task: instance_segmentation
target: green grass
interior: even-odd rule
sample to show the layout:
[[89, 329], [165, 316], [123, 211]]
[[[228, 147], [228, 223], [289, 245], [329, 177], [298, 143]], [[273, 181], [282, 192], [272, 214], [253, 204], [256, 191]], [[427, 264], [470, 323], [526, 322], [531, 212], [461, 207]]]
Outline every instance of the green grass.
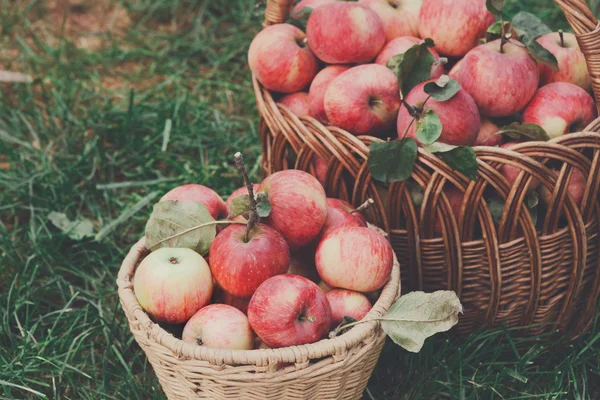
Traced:
[[[241, 184], [232, 163], [233, 152], [242, 150], [254, 176], [258, 177], [260, 145], [257, 133], [257, 116], [245, 54], [252, 37], [260, 28], [263, 8], [251, 0], [214, 1], [170, 0], [139, 0], [103, 1], [111, 10], [91, 29], [74, 26], [70, 21], [103, 13], [84, 5], [71, 8], [68, 19], [64, 10], [55, 10], [42, 0], [0, 0], [0, 67], [30, 73], [35, 79], [31, 85], [0, 84], [0, 165], [7, 162], [11, 169], [0, 169], [0, 398], [99, 399], [164, 399], [161, 389], [142, 351], [134, 341], [118, 302], [115, 281], [119, 265], [129, 246], [142, 235], [144, 224], [152, 208], [148, 205], [173, 186], [189, 182], [203, 183], [226, 195]], [[596, 327], [574, 344], [562, 344], [541, 336], [525, 344], [512, 333], [501, 329], [478, 333], [462, 341], [443, 334], [430, 341], [419, 355], [408, 354], [389, 344], [369, 386], [369, 395], [377, 399], [430, 399], [437, 395], [463, 399], [519, 398], [584, 399], [600, 398], [600, 328]], [[71, 240], [51, 224], [47, 217], [51, 211], [66, 213], [70, 219], [88, 218], [102, 234], [100, 239]], [[510, 14], [522, 8], [535, 11], [554, 27], [566, 27], [559, 11], [547, 1], [514, 2], [509, 5]], [[93, 47], [81, 48], [84, 40], [96, 42]]]

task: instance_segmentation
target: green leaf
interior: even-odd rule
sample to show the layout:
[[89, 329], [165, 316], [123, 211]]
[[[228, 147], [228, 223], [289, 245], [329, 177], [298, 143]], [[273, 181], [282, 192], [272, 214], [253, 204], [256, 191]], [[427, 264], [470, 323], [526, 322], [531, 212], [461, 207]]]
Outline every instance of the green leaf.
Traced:
[[539, 203], [539, 199], [538, 192], [534, 190], [531, 190], [527, 192], [526, 199], [526, 203], [528, 208], [531, 209], [537, 207]]
[[493, 196], [487, 200], [487, 204], [491, 214], [494, 221], [499, 224], [501, 219], [502, 214], [504, 209], [505, 203], [499, 196]]
[[496, 21], [487, 29], [485, 38], [484, 43], [492, 41], [501, 38], [503, 33], [508, 34], [510, 33], [513, 38], [517, 40], [516, 33], [514, 30], [511, 22], [504, 21]]
[[373, 178], [381, 182], [388, 182], [403, 181], [409, 178], [412, 173], [417, 154], [417, 144], [413, 138], [406, 138], [405, 139], [382, 143], [372, 142], [370, 146], [370, 155], [367, 163], [371, 174]]
[[424, 192], [421, 186], [420, 186], [413, 180], [408, 180], [406, 183], [406, 187], [409, 192], [412, 201], [415, 207], [421, 207], [424, 196]]
[[469, 179], [474, 181], [477, 179], [478, 165], [475, 152], [471, 147], [465, 146], [460, 146], [445, 152], [440, 152], [440, 157], [453, 169], [464, 174]]
[[437, 333], [447, 331], [458, 323], [458, 314], [462, 312], [462, 306], [455, 292], [451, 291], [438, 291], [433, 293], [411, 292], [399, 298], [390, 308], [386, 315], [379, 319], [383, 329], [394, 342], [408, 351], [416, 353], [420, 351], [426, 339]]
[[521, 37], [522, 42], [526, 45], [529, 52], [536, 60], [545, 64], [546, 64], [556, 71], [558, 67], [556, 57], [536, 41], [539, 37], [552, 31], [548, 26], [544, 24], [542, 20], [536, 16], [530, 13], [522, 11], [520, 12], [513, 18], [512, 23], [515, 28]]
[[307, 22], [309, 17], [313, 11], [313, 8], [309, 7], [303, 7], [302, 9], [295, 13], [291, 15], [286, 22], [287, 23], [295, 26], [299, 28], [303, 31], [306, 31]]
[[164, 247], [177, 247], [190, 248], [202, 255], [207, 255], [216, 234], [216, 228], [214, 224], [208, 226], [198, 227], [215, 221], [203, 204], [193, 201], [161, 201], [155, 205], [152, 213], [146, 225], [146, 246], [152, 251]]
[[504, 3], [504, 0], [486, 0], [486, 6], [489, 12], [495, 15], [501, 15]]
[[403, 53], [394, 56], [389, 59], [386, 66], [394, 72], [398, 79], [399, 87], [403, 95], [407, 94], [417, 85], [431, 78], [431, 69], [435, 59], [428, 48], [433, 46], [434, 42], [430, 39], [425, 39], [423, 43], [415, 45], [407, 50]]
[[441, 153], [448, 152], [457, 148], [458, 146], [448, 144], [440, 142], [436, 142], [431, 144], [423, 146], [423, 149], [428, 152], [433, 154], [434, 153]]
[[242, 195], [233, 199], [229, 208], [230, 209], [229, 218], [232, 219], [238, 216], [247, 216], [250, 210], [250, 203], [248, 195]]
[[257, 205], [257, 213], [260, 218], [264, 218], [268, 217], [271, 211], [271, 204], [267, 196], [264, 192], [260, 192], [254, 197], [256, 197]]
[[496, 134], [503, 134], [513, 139], [518, 140], [522, 140], [524, 139], [532, 141], [549, 141], [550, 138], [543, 128], [536, 124], [514, 122], [500, 129], [500, 131]]
[[72, 221], [63, 213], [52, 212], [48, 214], [48, 218], [52, 224], [64, 233], [68, 235], [68, 237], [74, 240], [79, 241], [86, 238], [94, 236], [94, 224], [88, 219], [83, 218]]
[[444, 102], [449, 100], [456, 95], [461, 88], [461, 86], [455, 79], [451, 78], [447, 75], [443, 75], [435, 82], [430, 82], [424, 85], [424, 91], [437, 101]]
[[422, 117], [417, 120], [416, 125], [416, 137], [418, 141], [422, 144], [430, 144], [435, 142], [440, 136], [442, 132], [442, 125], [440, 120], [438, 116], [431, 110], [427, 110]]

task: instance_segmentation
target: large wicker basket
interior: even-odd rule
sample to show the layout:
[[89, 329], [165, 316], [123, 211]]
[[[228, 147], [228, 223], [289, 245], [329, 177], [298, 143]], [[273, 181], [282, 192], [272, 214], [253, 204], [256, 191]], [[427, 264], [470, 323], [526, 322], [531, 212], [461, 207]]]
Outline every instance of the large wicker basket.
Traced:
[[[403, 288], [411, 290], [453, 290], [458, 292], [466, 312], [458, 327], [458, 332], [467, 333], [478, 328], [506, 323], [510, 326], [536, 325], [535, 332], [571, 328], [576, 334], [584, 331], [592, 319], [600, 289], [600, 252], [598, 187], [600, 182], [600, 133], [600, 121], [590, 125], [584, 132], [564, 136], [550, 142], [526, 142], [511, 150], [492, 147], [476, 147], [480, 177], [474, 182], [448, 167], [441, 159], [420, 151], [412, 178], [423, 188], [425, 194], [420, 210], [414, 206], [404, 184], [395, 183], [385, 190], [369, 176], [367, 161], [370, 142], [381, 140], [370, 136], [356, 137], [336, 127], [327, 127], [310, 117], [299, 118], [273, 99], [273, 95], [254, 78], [255, 95], [261, 119], [260, 134], [263, 147], [262, 171], [267, 175], [283, 169], [295, 168], [314, 173], [311, 161], [315, 155], [326, 161], [328, 166], [325, 187], [329, 196], [342, 198], [358, 206], [371, 196], [376, 202], [369, 212], [369, 220], [388, 232], [402, 268]], [[596, 20], [583, 0], [556, 0], [576, 33], [582, 50], [586, 55], [596, 98], [600, 100], [600, 29]], [[554, 193], [541, 228], [535, 226], [524, 204], [527, 186], [533, 176]], [[573, 167], [580, 169], [587, 178], [587, 188], [580, 209], [567, 194], [566, 185]], [[283, 23], [289, 15], [291, 0], [267, 1], [266, 24]], [[483, 195], [484, 190], [496, 192], [506, 202], [500, 225], [495, 225]], [[443, 190], [444, 185], [453, 185], [465, 194], [460, 218], [455, 219]], [[512, 188], [498, 171], [506, 164], [518, 167], [523, 172]], [[433, 227], [435, 218], [441, 219], [442, 234], [435, 235]], [[548, 167], [549, 163], [562, 171], [557, 180]]]
[[[142, 309], [133, 292], [132, 278], [139, 262], [149, 253], [142, 238], [130, 251], [123, 262], [117, 280], [119, 297], [135, 339], [145, 352], [169, 400], [207, 399], [214, 400], [262, 400], [266, 399], [283, 400], [307, 400], [360, 399], [378, 359], [385, 341], [385, 334], [376, 322], [366, 322], [333, 339], [325, 339], [313, 344], [275, 349], [263, 349], [246, 351], [213, 349], [183, 342], [152, 321]], [[400, 267], [395, 259], [391, 277], [374, 306], [364, 319], [374, 318], [384, 315], [400, 293]]]

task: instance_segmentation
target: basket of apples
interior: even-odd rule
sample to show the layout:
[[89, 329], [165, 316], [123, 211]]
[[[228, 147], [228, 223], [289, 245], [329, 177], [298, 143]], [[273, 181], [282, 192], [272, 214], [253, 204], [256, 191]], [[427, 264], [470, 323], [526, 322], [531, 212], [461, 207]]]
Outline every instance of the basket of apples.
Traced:
[[168, 399], [360, 399], [377, 361], [387, 334], [395, 342], [409, 351], [418, 352], [428, 336], [451, 329], [458, 321], [461, 305], [454, 291], [440, 291], [433, 293], [416, 292], [400, 297], [400, 270], [391, 245], [381, 230], [367, 224], [361, 212], [369, 203], [356, 210], [341, 200], [327, 199], [322, 185], [310, 174], [295, 169], [275, 173], [259, 184], [251, 184], [239, 152], [234, 160], [246, 183], [224, 202], [217, 193], [202, 185], [184, 185], [170, 191], [156, 204], [147, 224], [144, 238], [134, 245], [122, 264], [117, 281], [120, 301], [136, 340], [145, 352]]
[[368, 220], [388, 233], [402, 268], [403, 290], [455, 290], [466, 310], [457, 331], [464, 333], [499, 324], [529, 328], [522, 333], [550, 331], [579, 334], [592, 322], [600, 290], [599, 226], [600, 140], [597, 104], [590, 91], [600, 96], [600, 27], [584, 0], [556, 0], [576, 33], [552, 32], [538, 17], [522, 11], [509, 20], [503, 11], [503, 0], [303, 0], [294, 5], [292, 0], [267, 1], [265, 28], [252, 40], [248, 55], [259, 113], [264, 175], [292, 168], [307, 171], [320, 180], [328, 195], [359, 205], [371, 197], [375, 202], [365, 213]]

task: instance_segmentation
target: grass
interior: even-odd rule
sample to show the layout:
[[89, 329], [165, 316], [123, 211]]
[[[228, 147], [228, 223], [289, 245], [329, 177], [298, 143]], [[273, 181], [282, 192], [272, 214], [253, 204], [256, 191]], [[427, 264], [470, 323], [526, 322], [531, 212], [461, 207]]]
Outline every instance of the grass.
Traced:
[[[164, 399], [158, 383], [144, 355], [134, 341], [118, 303], [115, 281], [120, 262], [131, 244], [141, 235], [153, 201], [174, 186], [191, 181], [209, 185], [225, 196], [241, 184], [232, 163], [233, 153], [242, 150], [254, 176], [258, 176], [260, 145], [257, 133], [257, 117], [245, 55], [250, 41], [260, 28], [263, 8], [252, 0], [220, 2], [181, 0], [100, 0], [96, 2], [35, 0], [0, 0], [0, 69], [22, 71], [34, 77], [33, 84], [1, 84], [0, 107], [0, 399], [42, 398], [55, 399]], [[479, 332], [462, 341], [443, 334], [430, 341], [419, 355], [408, 354], [391, 345], [387, 346], [365, 396], [377, 399], [428, 399], [440, 396], [463, 399], [489, 399], [493, 398], [600, 399], [600, 330], [597, 323], [592, 331], [574, 343], [564, 345], [544, 336], [525, 342], [507, 329]], [[50, 212], [64, 213], [72, 220], [92, 220], [97, 237], [73, 241], [47, 219]], [[566, 27], [559, 11], [546, 0], [523, 2], [514, 1], [507, 8], [511, 14], [523, 8], [535, 11], [554, 27]]]

